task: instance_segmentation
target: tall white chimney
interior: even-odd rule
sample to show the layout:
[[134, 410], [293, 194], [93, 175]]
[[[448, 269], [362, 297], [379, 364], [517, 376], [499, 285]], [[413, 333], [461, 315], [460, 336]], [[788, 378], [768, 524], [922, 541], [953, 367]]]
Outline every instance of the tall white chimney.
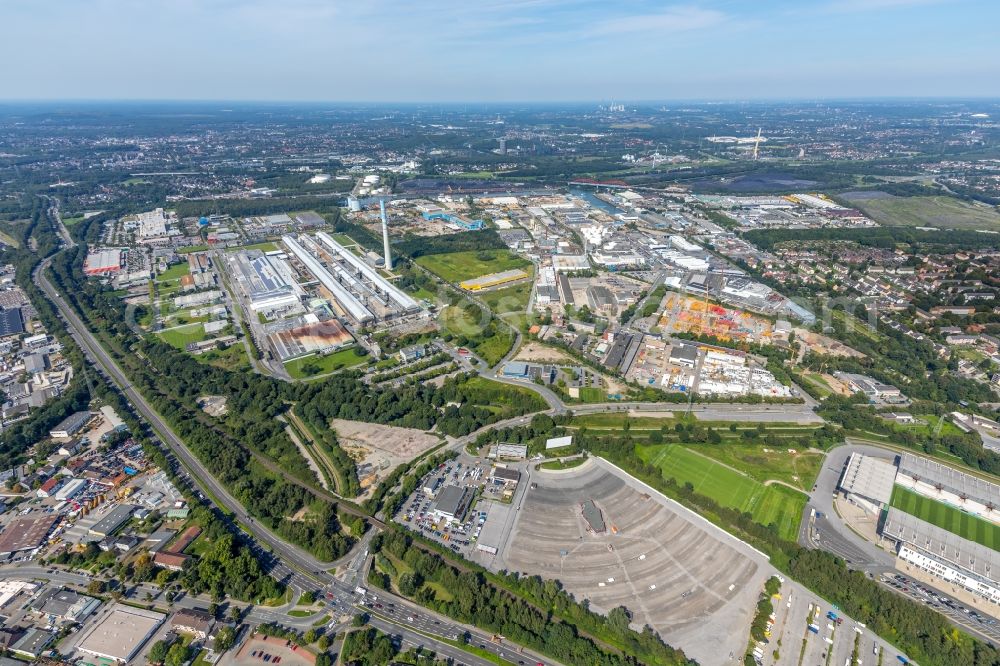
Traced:
[[380, 199], [380, 208], [384, 245], [384, 250], [385, 270], [392, 270], [393, 266], [391, 257], [389, 236], [387, 219], [384, 199]]

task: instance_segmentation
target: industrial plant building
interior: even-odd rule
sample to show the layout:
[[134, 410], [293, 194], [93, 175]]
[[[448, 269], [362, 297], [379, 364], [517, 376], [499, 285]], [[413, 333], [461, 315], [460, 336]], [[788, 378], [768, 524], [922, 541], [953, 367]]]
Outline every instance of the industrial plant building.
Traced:
[[[289, 235], [283, 236], [283, 241], [293, 255], [330, 295], [344, 315], [359, 324], [388, 319], [422, 311], [419, 304], [411, 297], [391, 283], [377, 270], [324, 232], [318, 232], [315, 237], [304, 235], [296, 237]], [[387, 256], [385, 264], [387, 268], [391, 266], [391, 256]]]
[[438, 495], [432, 510], [432, 515], [439, 519], [444, 519], [452, 521], [459, 521], [463, 520], [473, 496], [472, 488], [462, 488], [458, 486], [448, 485]]
[[269, 256], [258, 250], [239, 251], [229, 257], [230, 271], [242, 291], [248, 300], [251, 310], [267, 314], [282, 310], [291, 310], [300, 307], [299, 295], [301, 291], [294, 279], [290, 268], [284, 260], [277, 257]]
[[119, 248], [101, 248], [91, 250], [86, 257], [83, 270], [86, 275], [91, 276], [112, 275], [122, 271], [122, 250]]
[[125, 663], [132, 660], [165, 620], [165, 614], [129, 606], [117, 604], [85, 633], [76, 648], [81, 651], [111, 662]]
[[477, 291], [494, 287], [527, 278], [528, 274], [524, 270], [518, 269], [513, 269], [482, 276], [461, 282], [459, 286], [468, 291]]

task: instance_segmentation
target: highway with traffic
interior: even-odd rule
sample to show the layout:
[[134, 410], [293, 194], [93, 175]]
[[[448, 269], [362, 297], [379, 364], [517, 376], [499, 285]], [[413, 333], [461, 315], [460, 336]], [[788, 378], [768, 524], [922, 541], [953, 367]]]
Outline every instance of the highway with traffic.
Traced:
[[[210, 498], [231, 515], [271, 574], [297, 591], [321, 589], [329, 601], [344, 608], [355, 607], [371, 609], [357, 591], [358, 585], [342, 582], [329, 571], [358, 557], [359, 548], [367, 558], [367, 540], [362, 540], [349, 555], [336, 562], [321, 562], [300, 548], [284, 541], [253, 519], [240, 503], [214, 477], [145, 399], [44, 274], [52, 262], [50, 256], [39, 264], [32, 276], [34, 282], [56, 306], [70, 334], [92, 364], [127, 397], [131, 406], [151, 427], [167, 450], [183, 466], [180, 475], [197, 486], [206, 502]], [[467, 636], [470, 642], [483, 645], [482, 649], [507, 659], [515, 655], [509, 647], [493, 641], [493, 637], [477, 629], [454, 623], [449, 619], [399, 597], [382, 592], [384, 596], [391, 597], [400, 617], [371, 614], [372, 625], [393, 635], [400, 635], [410, 642], [417, 641], [440, 654], [457, 653], [453, 658], [462, 663], [484, 666], [493, 662], [469, 653], [439, 639], [453, 641], [455, 636]], [[57, 207], [50, 207], [51, 217], [67, 248], [76, 245], [62, 223]], [[432, 618], [432, 624], [421, 633], [411, 626], [410, 618]], [[554, 663], [548, 659], [525, 651], [525, 657], [539, 663]], [[362, 567], [355, 564], [353, 579], [359, 577]]]
[[[146, 400], [45, 275], [51, 257], [39, 265], [31, 278], [57, 308], [70, 334], [96, 369], [125, 395], [136, 412], [149, 424], [172, 459], [178, 463], [178, 473], [207, 501], [215, 502], [227, 512], [271, 574], [297, 591], [320, 590], [332, 608], [368, 613], [371, 624], [412, 644], [415, 640], [444, 656], [457, 651], [456, 661], [475, 665], [492, 663], [446, 642], [466, 635], [476, 646], [510, 661], [552, 662], [499, 643], [483, 632], [457, 623], [385, 591], [362, 592], [364, 575], [370, 564], [368, 545], [372, 531], [345, 557], [335, 562], [320, 562], [308, 552], [283, 540], [255, 520], [209, 471]], [[803, 518], [800, 542], [810, 547], [825, 549], [846, 559], [852, 566], [880, 579], [893, 572], [894, 556], [853, 532], [838, 518], [832, 502], [845, 460], [852, 451], [884, 456], [891, 455], [887, 450], [856, 442], [833, 449], [823, 465]], [[810, 404], [784, 405], [643, 403], [639, 402], [567, 406], [554, 392], [544, 387], [506, 378], [497, 372], [499, 365], [481, 374], [504, 383], [532, 388], [546, 400], [549, 414], [587, 414], [625, 411], [654, 414], [692, 412], [707, 420], [822, 422]], [[487, 429], [528, 424], [533, 415], [514, 417], [449, 442], [449, 448], [462, 448]], [[993, 642], [1000, 636], [991, 627], [977, 626], [966, 617], [944, 613], [964, 629]], [[268, 621], [297, 626], [293, 618], [273, 609], [253, 609], [250, 618]], [[53, 204], [49, 211], [67, 247], [75, 245]], [[6, 571], [19, 571], [25, 575], [43, 575], [27, 567]], [[60, 575], [69, 583], [71, 573], [46, 571], [46, 576]], [[367, 516], [376, 530], [380, 521]]]

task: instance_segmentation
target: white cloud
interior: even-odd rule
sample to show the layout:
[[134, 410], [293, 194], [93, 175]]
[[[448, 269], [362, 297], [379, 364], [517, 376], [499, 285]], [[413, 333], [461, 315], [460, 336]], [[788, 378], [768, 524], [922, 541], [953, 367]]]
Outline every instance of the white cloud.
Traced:
[[835, 0], [825, 8], [829, 11], [833, 12], [856, 13], [885, 10], [902, 9], [936, 4], [940, 4], [941, 0]]
[[598, 36], [619, 35], [644, 32], [661, 34], [683, 32], [715, 27], [728, 21], [728, 16], [720, 11], [689, 6], [682, 6], [655, 13], [620, 17], [593, 24], [586, 31], [587, 36]]

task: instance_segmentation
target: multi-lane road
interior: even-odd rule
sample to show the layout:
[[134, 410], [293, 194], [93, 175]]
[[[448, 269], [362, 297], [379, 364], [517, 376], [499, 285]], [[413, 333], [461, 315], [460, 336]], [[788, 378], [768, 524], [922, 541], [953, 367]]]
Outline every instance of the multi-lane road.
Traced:
[[[253, 519], [239, 502], [214, 477], [131, 383], [126, 375], [46, 277], [45, 272], [51, 262], [51, 257], [40, 263], [31, 278], [55, 305], [66, 324], [69, 333], [93, 365], [126, 396], [133, 408], [147, 422], [169, 451], [184, 467], [180, 474], [229, 512], [253, 545], [255, 552], [271, 565], [269, 572], [298, 590], [323, 588], [331, 602], [337, 603], [342, 608], [353, 608], [358, 601], [354, 586], [336, 579], [330, 572], [334, 567], [353, 559], [356, 564], [359, 550], [367, 551], [367, 540], [362, 540], [351, 554], [336, 562], [320, 562], [309, 553], [284, 541]], [[490, 636], [474, 628], [457, 625], [446, 618], [401, 598], [382, 593], [392, 597], [395, 606], [406, 617], [372, 616], [371, 624], [392, 635], [400, 635], [406, 643], [423, 645], [463, 663], [479, 666], [494, 663], [436, 639], [434, 635], [451, 640], [454, 635], [466, 635], [473, 642], [496, 655], [512, 653], [510, 648], [492, 641]], [[50, 214], [67, 248], [75, 245], [61, 221], [57, 207], [52, 205]], [[432, 623], [425, 632], [415, 631], [410, 624], [409, 617], [428, 617]], [[525, 658], [540, 663], [554, 663], [526, 651]], [[361, 566], [356, 565], [349, 576], [355, 580], [360, 576]]]

